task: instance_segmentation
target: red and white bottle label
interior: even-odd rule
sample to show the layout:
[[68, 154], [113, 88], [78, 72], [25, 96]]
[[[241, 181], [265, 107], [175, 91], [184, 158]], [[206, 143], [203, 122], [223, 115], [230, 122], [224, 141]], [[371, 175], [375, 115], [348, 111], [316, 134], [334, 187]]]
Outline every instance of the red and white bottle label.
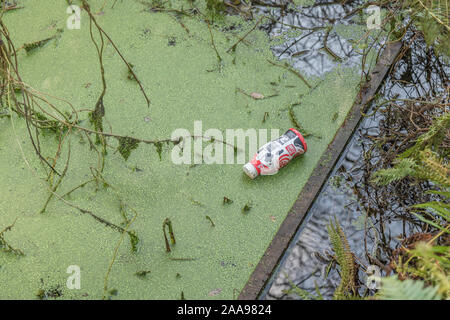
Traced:
[[256, 169], [259, 175], [271, 175], [276, 174], [278, 170], [286, 165], [293, 159], [306, 152], [307, 146], [303, 136], [295, 129], [291, 128], [284, 134], [277, 139], [268, 143], [261, 147], [250, 162]]

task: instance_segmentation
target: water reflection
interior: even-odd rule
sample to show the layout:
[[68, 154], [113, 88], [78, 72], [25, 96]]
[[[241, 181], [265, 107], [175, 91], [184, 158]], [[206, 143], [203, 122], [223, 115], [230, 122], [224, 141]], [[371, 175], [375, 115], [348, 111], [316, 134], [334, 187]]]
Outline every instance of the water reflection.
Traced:
[[[293, 284], [314, 294], [316, 286], [325, 299], [330, 299], [340, 280], [338, 273], [334, 267], [325, 278], [328, 262], [325, 258], [327, 252], [331, 252], [327, 229], [327, 225], [332, 218], [336, 217], [347, 236], [351, 249], [360, 260], [360, 263], [367, 266], [377, 260], [380, 265], [387, 265], [389, 261], [389, 252], [399, 246], [401, 238], [420, 230], [419, 226], [407, 220], [406, 208], [414, 203], [428, 201], [420, 198], [427, 184], [402, 185], [401, 188], [387, 187], [380, 191], [372, 188], [368, 182], [371, 170], [379, 165], [381, 157], [374, 149], [366, 160], [364, 156], [374, 143], [370, 138], [378, 136], [381, 128], [392, 126], [388, 113], [377, 112], [362, 121], [318, 197], [309, 211], [306, 218], [261, 297], [263, 299], [300, 299], [296, 294], [286, 292]], [[438, 96], [449, 86], [449, 66], [435, 56], [432, 50], [423, 43], [412, 36], [406, 46], [410, 48], [402, 56], [380, 90], [380, 95], [385, 99], [421, 99]], [[320, 29], [308, 34], [308, 32], [272, 49], [281, 58], [290, 59], [294, 62], [294, 66], [305, 74], [320, 75], [331, 70], [335, 64], [328, 55], [321, 54], [320, 47], [326, 30]], [[304, 8], [301, 14], [286, 12], [282, 23], [278, 22], [266, 27], [272, 34], [279, 34], [286, 31], [286, 24], [291, 24], [310, 29], [330, 24], [351, 23], [346, 19], [339, 21], [339, 17], [344, 17], [353, 9], [352, 4], [348, 7], [335, 3], [319, 3], [309, 8]], [[331, 49], [338, 55], [344, 57], [344, 62], [350, 65], [359, 62], [360, 56], [349, 47], [348, 41], [330, 32], [328, 41]], [[368, 208], [382, 214], [373, 214], [366, 220]], [[395, 129], [401, 132], [406, 129], [403, 124], [396, 124]], [[291, 55], [302, 51], [306, 52], [299, 57]], [[364, 279], [363, 271], [360, 269], [360, 279]], [[266, 9], [275, 15], [275, 9]]]
[[[331, 217], [336, 217], [347, 234], [350, 245], [354, 250], [355, 254], [362, 255], [365, 248], [358, 248], [364, 235], [362, 226], [357, 219], [362, 214], [354, 190], [346, 183], [344, 175], [351, 176], [360, 157], [362, 150], [355, 137], [336, 167], [333, 177], [326, 185], [311, 209], [306, 220], [296, 236], [294, 243], [285, 255], [279, 268], [263, 295], [264, 299], [298, 299], [297, 295], [284, 293], [291, 288], [291, 283], [311, 292], [318, 286], [324, 298], [330, 298], [339, 281], [339, 276], [334, 268], [325, 279], [328, 262], [317, 256], [317, 252], [326, 257], [326, 251], [331, 252], [328, 238], [327, 225]], [[315, 5], [308, 7], [299, 7], [300, 10], [293, 10], [268, 7], [260, 8], [263, 13], [273, 17], [272, 23], [263, 26], [272, 37], [283, 35], [285, 41], [279, 45], [272, 47], [274, 54], [281, 59], [287, 59], [294, 68], [309, 76], [321, 76], [335, 68], [339, 63], [345, 67], [350, 67], [361, 63], [361, 54], [355, 51], [349, 40], [337, 34], [333, 27], [340, 25], [348, 26], [355, 23], [350, 14], [359, 2], [348, 2], [344, 5], [337, 2], [318, 1]], [[364, 122], [363, 128], [372, 126], [373, 119], [368, 118]], [[292, 37], [292, 32], [301, 30], [300, 34]], [[324, 49], [324, 43], [331, 53]], [[371, 245], [371, 239], [367, 242]]]
[[[307, 7], [289, 7], [285, 10], [271, 7], [259, 7], [260, 11], [266, 15], [272, 17], [272, 22], [265, 25], [264, 29], [273, 37], [284, 36], [286, 41], [272, 48], [274, 55], [281, 59], [287, 59], [293, 67], [308, 76], [320, 76], [336, 67], [338, 63], [345, 67], [350, 67], [360, 63], [361, 55], [353, 47], [349, 39], [345, 39], [337, 34], [333, 27], [341, 25], [347, 26], [355, 23], [352, 12], [357, 5], [358, 1], [348, 1], [344, 4], [337, 2], [318, 1], [315, 5]], [[298, 36], [291, 36], [295, 32], [299, 32]]]
[[[332, 218], [336, 217], [347, 236], [352, 251], [359, 257], [364, 256], [365, 251], [364, 242], [364, 220], [362, 219], [364, 210], [360, 205], [354, 190], [352, 180], [357, 180], [360, 173], [357, 169], [361, 162], [361, 154], [362, 150], [358, 135], [353, 138], [351, 143], [338, 163], [331, 177], [308, 213], [308, 217], [295, 237], [294, 244], [287, 252], [267, 292], [262, 297], [266, 299], [299, 299], [295, 294], [288, 294], [283, 291], [291, 288], [291, 282], [303, 289], [313, 293], [317, 285], [324, 298], [331, 298], [336, 287], [339, 283], [340, 278], [336, 270], [332, 268], [325, 280], [328, 262], [317, 256], [317, 252], [326, 257], [326, 252], [331, 252], [327, 229], [327, 225]], [[371, 127], [376, 119], [367, 117], [361, 127]], [[368, 248], [373, 248], [373, 239], [367, 238], [367, 244]]]

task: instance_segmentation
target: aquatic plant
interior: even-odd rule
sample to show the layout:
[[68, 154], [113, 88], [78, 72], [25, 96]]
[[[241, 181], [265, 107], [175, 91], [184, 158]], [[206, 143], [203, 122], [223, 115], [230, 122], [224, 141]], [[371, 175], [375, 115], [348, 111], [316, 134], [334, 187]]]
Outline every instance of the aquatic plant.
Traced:
[[393, 3], [398, 7], [400, 14], [396, 17], [392, 17], [389, 22], [393, 31], [395, 36], [402, 38], [407, 27], [405, 23], [407, 19], [421, 31], [428, 46], [434, 47], [438, 53], [450, 56], [450, 40], [449, 33], [450, 29], [449, 25], [450, 19], [449, 20], [448, 2], [439, 0], [400, 0]]
[[[335, 288], [333, 295], [333, 300], [362, 299], [365, 297], [358, 294], [357, 277], [359, 267], [355, 260], [355, 256], [351, 250], [346, 236], [336, 217], [334, 221], [330, 221], [327, 226], [330, 243], [331, 244], [334, 255], [329, 254], [329, 262], [325, 278], [333, 266], [336, 264], [339, 266], [340, 284]], [[313, 294], [295, 285], [289, 278], [286, 273], [285, 276], [292, 288], [283, 291], [284, 293], [289, 294], [294, 293], [304, 300], [322, 300], [323, 298], [317, 285], [315, 289], [316, 295]]]
[[205, 0], [206, 2], [206, 10], [211, 19], [212, 20], [219, 19], [223, 18], [225, 11], [226, 7], [224, 1], [222, 0]]
[[[444, 1], [398, 0], [375, 2], [369, 1], [357, 6], [346, 14], [346, 18], [359, 14], [361, 18], [365, 9], [372, 5], [380, 6], [384, 12], [381, 27], [388, 35], [388, 41], [404, 41], [404, 47], [390, 74], [391, 81], [397, 86], [401, 82], [407, 96], [383, 92], [388, 99], [379, 103], [378, 95], [372, 97], [376, 107], [373, 113], [383, 118], [379, 126], [382, 134], [363, 134], [370, 142], [362, 144], [364, 166], [352, 168], [364, 177], [359, 181], [350, 183], [366, 213], [360, 217], [363, 222], [365, 258], [372, 265], [376, 265], [387, 275], [396, 273], [398, 278], [382, 281], [385, 294], [378, 293], [372, 298], [383, 299], [393, 297], [404, 298], [410, 295], [419, 299], [448, 298], [448, 253], [449, 209], [448, 203], [449, 171], [448, 158], [450, 127], [448, 108], [448, 77], [445, 70], [450, 48], [448, 3]], [[324, 279], [334, 266], [338, 263], [340, 282], [333, 295], [334, 299], [370, 298], [375, 292], [370, 287], [361, 292], [357, 269], [366, 267], [356, 256], [352, 256], [343, 233], [335, 222], [327, 227], [334, 254], [326, 257], [327, 266]], [[395, 219], [403, 221], [403, 240], [397, 249], [390, 248], [391, 230], [388, 225]], [[298, 287], [288, 279], [292, 288], [284, 293], [293, 293], [304, 299], [319, 299], [319, 295]], [[419, 57], [426, 66], [414, 68], [419, 59], [413, 60], [412, 53], [423, 46], [424, 55]], [[368, 46], [362, 41], [370, 36], [372, 32], [368, 31], [355, 43], [355, 48], [362, 49]], [[293, 126], [301, 127], [291, 107], [289, 113]], [[373, 231], [373, 239], [375, 249], [369, 253], [367, 242]], [[408, 236], [406, 226], [423, 231]], [[324, 51], [336, 60], [340, 57], [329, 51], [324, 40]], [[410, 99], [409, 88], [414, 88], [418, 96]], [[361, 94], [364, 90], [363, 80], [369, 76], [361, 73]], [[326, 25], [323, 29], [325, 40], [331, 31]], [[422, 82], [422, 72], [427, 73], [427, 80]], [[402, 70], [403, 61], [407, 62], [407, 71]], [[438, 80], [430, 79], [431, 74], [436, 74]], [[333, 121], [340, 115], [335, 113]]]
[[336, 218], [335, 219], [334, 224], [331, 220], [327, 227], [330, 241], [335, 255], [333, 258], [340, 267], [340, 283], [336, 289], [333, 298], [336, 299], [344, 299], [356, 295], [356, 283], [355, 279], [357, 274], [357, 269], [353, 253], [352, 253], [347, 239], [343, 231]]
[[437, 292], [437, 288], [433, 287], [425, 287], [425, 282], [418, 280], [414, 281], [409, 279], [404, 281], [399, 281], [395, 276], [382, 279], [382, 287], [381, 292], [378, 297], [382, 299], [389, 300], [440, 300], [441, 298]]
[[[129, 237], [131, 253], [138, 252], [139, 238], [137, 232], [130, 229], [139, 215], [120, 190], [115, 185], [116, 181], [110, 181], [105, 173], [106, 160], [113, 152], [121, 155], [124, 161], [128, 161], [135, 150], [146, 145], [154, 145], [159, 158], [163, 159], [163, 148], [168, 144], [177, 144], [183, 139], [202, 139], [207, 137], [197, 136], [162, 139], [145, 139], [126, 134], [120, 135], [115, 133], [116, 128], [110, 127], [106, 120], [109, 107], [107, 99], [111, 85], [107, 82], [108, 69], [105, 65], [107, 47], [112, 50], [127, 70], [127, 77], [132, 80], [131, 84], [141, 91], [143, 97], [142, 104], [144, 108], [150, 106], [150, 100], [139, 79], [139, 66], [129, 62], [101, 24], [99, 17], [107, 2], [99, 1], [100, 9], [89, 0], [71, 1], [67, 0], [68, 5], [74, 3], [82, 6], [83, 12], [86, 16], [86, 26], [97, 61], [99, 89], [94, 93], [95, 99], [91, 105], [79, 110], [69, 101], [48, 95], [35, 89], [23, 81], [19, 67], [20, 57], [15, 46], [14, 37], [0, 18], [0, 90], [0, 115], [10, 118], [12, 127], [19, 122], [26, 124], [26, 132], [36, 155], [39, 159], [42, 169], [30, 163], [25, 151], [21, 149], [24, 162], [32, 174], [44, 181], [43, 190], [47, 193], [41, 203], [37, 203], [36, 211], [43, 215], [48, 212], [49, 204], [57, 202], [70, 207], [70, 211], [92, 217], [95, 224], [99, 222], [111, 230], [121, 234], [106, 273], [104, 287], [104, 298], [113, 295], [107, 286], [112, 268], [124, 239]], [[215, 49], [219, 63], [221, 59], [213, 38], [219, 28], [210, 21], [203, 8], [196, 10], [175, 9], [168, 1], [149, 1], [152, 9], [174, 17], [189, 34], [189, 30], [183, 23], [180, 17], [198, 17], [210, 31], [212, 48]], [[90, 204], [75, 201], [72, 196], [88, 185], [93, 199], [98, 191], [104, 191], [118, 202], [116, 209], [121, 214], [111, 218], [104, 218], [94, 209], [87, 208]], [[86, 164], [87, 177], [75, 184], [70, 177], [73, 159], [77, 157], [77, 148], [72, 146], [74, 138], [83, 142], [96, 159], [91, 167]], [[48, 49], [49, 44], [56, 40], [56, 36], [24, 44], [22, 50], [36, 55]], [[169, 250], [175, 243], [175, 238], [172, 228], [172, 224], [169, 219], [164, 226], [164, 233]], [[250, 43], [244, 38], [257, 28], [257, 24], [243, 37], [233, 36], [238, 38], [232, 48]], [[53, 137], [58, 141], [56, 146], [46, 144], [42, 138], [44, 135]], [[173, 258], [173, 260], [193, 260], [189, 258]], [[209, 222], [214, 226], [213, 220], [209, 218]], [[165, 235], [168, 227], [170, 235]], [[5, 239], [4, 246], [9, 245]], [[217, 1], [216, 5], [224, 2]]]
[[313, 294], [303, 289], [298, 286], [291, 280], [287, 274], [284, 275], [291, 287], [290, 289], [286, 289], [282, 291], [286, 294], [295, 294], [301, 298], [303, 300], [323, 300], [323, 297], [319, 290], [319, 289], [316, 283], [316, 294], [318, 295], [313, 295]]
[[146, 278], [147, 275], [151, 273], [151, 271], [149, 270], [140, 270], [142, 271], [138, 271], [134, 274], [138, 277], [141, 278]]
[[[402, 253], [398, 256], [398, 260], [391, 263], [398, 274], [398, 281], [408, 279], [411, 281], [417, 281], [422, 282], [428, 287], [433, 288], [438, 295], [444, 299], [450, 298], [450, 280], [449, 276], [450, 268], [450, 248], [447, 246], [440, 246], [431, 244], [441, 235], [439, 234], [426, 242], [423, 241], [415, 243], [413, 248], [409, 249], [404, 249]], [[391, 287], [395, 285], [391, 283]]]
[[110, 299], [112, 295], [117, 295], [117, 290], [115, 289], [109, 289], [108, 286], [109, 280], [109, 276], [110, 274], [118, 253], [120, 247], [126, 234], [129, 233], [128, 229], [133, 223], [137, 217], [137, 213], [128, 223], [126, 227], [124, 228], [120, 238], [116, 246], [114, 251], [113, 256], [107, 270], [104, 280], [103, 295], [102, 299], [104, 300], [106, 299]]
[[[88, 214], [96, 220], [117, 231], [122, 233], [122, 238], [129, 234], [132, 250], [136, 251], [138, 239], [135, 233], [105, 220], [89, 210], [77, 206], [67, 200], [67, 195], [85, 185], [94, 182], [97, 186], [97, 191], [99, 185], [105, 188], [114, 189], [102, 176], [108, 141], [117, 140], [115, 148], [126, 162], [134, 150], [142, 143], [153, 144], [160, 158], [163, 143], [177, 143], [177, 140], [147, 140], [104, 132], [103, 123], [108, 106], [103, 103], [107, 88], [105, 80], [103, 62], [103, 46], [105, 42], [111, 43], [123, 60], [128, 69], [128, 77], [139, 82], [132, 64], [125, 60], [105, 31], [99, 26], [91, 12], [87, 1], [83, 1], [84, 9], [88, 12], [92, 41], [98, 52], [103, 87], [95, 105], [89, 112], [90, 127], [82, 127], [79, 120], [81, 116], [74, 110], [70, 113], [60, 112], [56, 106], [50, 106], [59, 117], [40, 109], [38, 102], [48, 102], [44, 94], [36, 92], [21, 81], [19, 74], [15, 74], [14, 65], [9, 59], [13, 59], [17, 50], [11, 50], [12, 43], [6, 38], [5, 48], [2, 52], [4, 66], [3, 70], [4, 92], [1, 101], [7, 111], [12, 111], [26, 121], [32, 143], [35, 150], [47, 172], [47, 179], [49, 187], [49, 196], [40, 212], [44, 213], [48, 203], [54, 198], [76, 209], [83, 214]], [[70, 192], [63, 195], [58, 195], [58, 190], [69, 167], [70, 152], [64, 160], [63, 146], [67, 146], [70, 151], [70, 136], [75, 132], [79, 133], [88, 140], [92, 150], [98, 154], [98, 166], [92, 170], [92, 178], [73, 188]], [[40, 146], [38, 132], [51, 131], [60, 141], [57, 153], [53, 157], [42, 153]], [[190, 30], [177, 18], [181, 15], [189, 15], [188, 11], [172, 9], [163, 1], [156, 1], [151, 1], [152, 10], [171, 12], [185, 29], [188, 34]], [[437, 177], [442, 177], [442, 168], [444, 164], [439, 162], [439, 158], [436, 154], [436, 158], [429, 161], [425, 157], [414, 162], [424, 162], [438, 173]], [[207, 15], [200, 13], [210, 31], [212, 47], [215, 51], [220, 65], [221, 57], [215, 45], [213, 35], [214, 25], [210, 24]], [[258, 26], [259, 20], [253, 28], [230, 47], [229, 51], [233, 52], [240, 44], [244, 44], [248, 34]], [[340, 289], [336, 296], [350, 298], [349, 287], [341, 281]], [[224, 13], [217, 9], [213, 8], [224, 3], [223, 1], [209, 1], [211, 12], [218, 11], [217, 16]], [[348, 272], [351, 268], [346, 263], [349, 256], [344, 255], [341, 261], [347, 271], [344, 275], [346, 280], [351, 281]], [[131, 221], [126, 217], [125, 208], [128, 206], [121, 201], [121, 213], [127, 226]], [[335, 225], [336, 241], [342, 241], [343, 233], [338, 232]], [[23, 101], [16, 101], [14, 92], [22, 93]], [[45, 43], [45, 38], [40, 46], [40, 41], [36, 41], [35, 49], [41, 48]], [[346, 248], [345, 241], [336, 248]], [[197, 8], [192, 8], [192, 16], [198, 12]], [[110, 268], [112, 267], [118, 248], [117, 246]], [[117, 294], [117, 290], [106, 291], [113, 295]], [[442, 18], [430, 11], [436, 17], [442, 22]], [[7, 37], [8, 33], [5, 28], [3, 36]], [[167, 247], [168, 239], [163, 228]], [[333, 57], [333, 52], [328, 49], [328, 53]], [[94, 37], [94, 33], [98, 31], [98, 37]], [[151, 101], [145, 96], [148, 105]], [[294, 115], [293, 119], [300, 126]], [[299, 79], [304, 78], [298, 73]], [[3, 53], [8, 53], [6, 58]], [[305, 80], [305, 85], [310, 86]], [[247, 210], [251, 207], [246, 205]], [[95, 143], [92, 138], [95, 137]]]
[[450, 113], [446, 112], [437, 118], [427, 132], [419, 136], [415, 144], [400, 155], [394, 161], [394, 167], [380, 170], [373, 174], [373, 183], [384, 185], [403, 179], [408, 176], [420, 179], [432, 181], [445, 187], [450, 187], [449, 168], [448, 161], [443, 158], [447, 155], [448, 151], [443, 144], [450, 127]]
[[0, 232], [0, 252], [6, 252], [11, 253], [18, 256], [23, 256], [24, 254], [22, 250], [15, 248], [6, 241], [5, 237], [5, 233], [9, 231], [11, 231], [14, 226], [16, 221], [14, 221], [12, 225], [6, 227], [1, 231]]
[[446, 157], [448, 153], [445, 142], [450, 126], [450, 113], [446, 112], [441, 116], [435, 119], [432, 125], [427, 132], [419, 136], [415, 144], [400, 155], [394, 160], [394, 164], [392, 168], [378, 170], [372, 176], [372, 182], [376, 184], [385, 185], [408, 177], [412, 177], [421, 180], [427, 180], [432, 182], [442, 190], [432, 190], [425, 192], [428, 194], [433, 194], [442, 198], [437, 201], [431, 201], [411, 206], [411, 213], [420, 220], [444, 232], [449, 233], [448, 229], [450, 221], [450, 206], [446, 203], [449, 198], [449, 192], [445, 190], [450, 187], [450, 168]]
[[[448, 186], [450, 187], [447, 143], [450, 118], [450, 114], [446, 112], [437, 118], [425, 133], [419, 136], [414, 145], [397, 157], [392, 168], [379, 170], [372, 175], [372, 181], [377, 184], [386, 185], [409, 177], [432, 182], [439, 190], [430, 190], [425, 193], [438, 197], [436, 200], [410, 206], [410, 214], [425, 224], [427, 233], [413, 235], [403, 241], [403, 245], [394, 251], [390, 266], [399, 276], [382, 279], [382, 289], [378, 297], [384, 299], [447, 299], [450, 295], [450, 284], [449, 280], [450, 266], [450, 249], [443, 236], [448, 236], [450, 225], [450, 211]], [[444, 245], [436, 245], [441, 238]], [[432, 232], [433, 229], [438, 231]]]

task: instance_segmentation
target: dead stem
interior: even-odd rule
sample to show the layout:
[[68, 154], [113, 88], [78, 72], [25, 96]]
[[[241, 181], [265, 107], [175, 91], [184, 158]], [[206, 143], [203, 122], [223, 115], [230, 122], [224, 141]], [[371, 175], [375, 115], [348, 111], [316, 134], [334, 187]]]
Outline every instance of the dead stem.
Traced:
[[5, 252], [9, 252], [19, 256], [23, 256], [24, 254], [22, 250], [12, 247], [4, 238], [4, 234], [9, 231], [13, 228], [18, 218], [16, 218], [13, 223], [9, 226], [5, 227], [1, 232], [0, 230], [0, 249]]
[[170, 239], [171, 239], [171, 244], [175, 246], [176, 242], [173, 231], [172, 224], [171, 220], [168, 218], [166, 218], [163, 223], [163, 231], [165, 242], [166, 248], [166, 252], [171, 252], [171, 248], [166, 234], [166, 226], [168, 227]]
[[283, 68], [294, 74], [302, 80], [310, 90], [312, 87], [306, 80], [299, 72], [295, 70], [286, 63], [284, 65], [280, 64], [278, 64], [269, 60], [267, 60], [270, 64]]
[[215, 225], [213, 221], [210, 216], [207, 215], [206, 218], [211, 224], [212, 227], [215, 227]]
[[[69, 137], [68, 148], [68, 153], [67, 158], [64, 169], [61, 175], [59, 176], [57, 181], [52, 188], [53, 193], [50, 193], [43, 207], [40, 212], [41, 213], [45, 212], [46, 209], [48, 204], [52, 198], [54, 193], [57, 190], [66, 174], [69, 167], [69, 165], [71, 154], [71, 149], [70, 145], [71, 145], [70, 139]], [[61, 140], [58, 146], [58, 150], [60, 147], [64, 142], [65, 139], [69, 136], [70, 132], [70, 130], [68, 130], [66, 134], [62, 140], [62, 143]], [[55, 161], [54, 165], [56, 165], [56, 159], [55, 157]]]
[[211, 39], [211, 43], [214, 49], [218, 60], [219, 66], [221, 65], [222, 61], [222, 59], [218, 51], [214, 42], [214, 40], [212, 32], [209, 21], [206, 21], [209, 31]]
[[129, 228], [133, 222], [134, 222], [137, 217], [137, 212], [134, 217], [130, 220], [124, 230], [123, 228], [122, 234], [115, 248], [113, 256], [106, 273], [104, 283], [104, 288], [102, 300], [106, 300], [106, 294], [108, 290], [108, 284], [109, 276], [116, 258], [117, 256], [118, 251], [122, 243], [126, 233], [127, 233]]
[[97, 181], [95, 180], [97, 179], [92, 179], [87, 181], [86, 181], [75, 187], [70, 190], [62, 195], [60, 196], [63, 198], [70, 195], [70, 194], [79, 189], [82, 188], [89, 183]]
[[174, 15], [170, 15], [173, 19], [179, 23], [181, 27], [185, 30], [188, 35], [190, 35], [190, 31], [186, 26], [181, 20], [181, 17], [176, 14]]
[[[4, 73], [6, 80], [6, 85], [3, 86], [7, 91], [8, 98], [12, 98], [15, 105], [16, 106], [15, 111], [19, 110], [19, 104], [14, 94], [9, 94], [14, 91], [13, 89], [13, 83], [23, 83], [18, 72], [17, 59], [16, 51], [10, 38], [8, 30], [0, 19], [1, 36], [0, 34], [0, 57], [2, 69], [2, 73]], [[31, 131], [30, 124], [32, 125], [32, 112], [28, 106], [31, 106], [29, 97], [22, 88], [23, 105], [24, 105], [23, 113], [25, 120], [29, 137], [32, 145], [41, 162], [58, 175], [60, 174], [47, 160], [41, 153], [38, 138], [34, 137]], [[17, 77], [17, 81], [12, 81], [12, 72]], [[2, 39], [2, 35], [6, 39], [8, 47], [5, 44]], [[14, 57], [14, 64], [11, 60], [10, 57]]]
[[[103, 118], [105, 115], [105, 109], [103, 101], [107, 88], [105, 77], [105, 72], [103, 62], [103, 58], [104, 42], [103, 35], [99, 28], [97, 28], [99, 33], [100, 39], [100, 47], [97, 43], [94, 38], [92, 30], [92, 23], [95, 19], [91, 15], [89, 9], [86, 9], [91, 17], [90, 22], [90, 36], [93, 43], [96, 49], [99, 61], [100, 69], [102, 84], [102, 91], [96, 103], [94, 110], [89, 113], [89, 117], [97, 132], [98, 131], [103, 132]], [[106, 143], [103, 135], [97, 134], [96, 136], [97, 142], [100, 142], [103, 148], [102, 153], [102, 160], [104, 155], [106, 154]], [[104, 161], [102, 161], [101, 171], [103, 170], [104, 166]]]
[[106, 32], [100, 27], [92, 14], [90, 10], [90, 8], [86, 0], [82, 0], [84, 7], [86, 10], [90, 18], [94, 23], [101, 34], [103, 34], [108, 40], [111, 44], [122, 60], [126, 65], [129, 71], [133, 76], [136, 80], [147, 103], [148, 108], [149, 107], [151, 102], [146, 93], [143, 87], [141, 82], [136, 75], [132, 69], [132, 68], [115, 44]]
[[197, 259], [193, 258], [180, 258], [170, 257], [169, 259], [173, 261], [193, 261]]
[[335, 53], [327, 46], [329, 34], [331, 32], [332, 28], [331, 26], [326, 29], [324, 36], [323, 44], [323, 48], [325, 51], [327, 53], [335, 60], [339, 62], [342, 62], [342, 58], [340, 57]]
[[19, 9], [23, 9], [25, 7], [23, 6], [19, 6], [15, 3], [10, 3], [4, 2], [3, 1], [1, 11], [2, 9], [2, 15], [4, 11], [5, 12]]
[[237, 45], [245, 39], [249, 34], [255, 30], [258, 25], [262, 20], [264, 17], [265, 16], [261, 16], [257, 21], [253, 27], [242, 37], [226, 51], [229, 53], [230, 51], [235, 52]]

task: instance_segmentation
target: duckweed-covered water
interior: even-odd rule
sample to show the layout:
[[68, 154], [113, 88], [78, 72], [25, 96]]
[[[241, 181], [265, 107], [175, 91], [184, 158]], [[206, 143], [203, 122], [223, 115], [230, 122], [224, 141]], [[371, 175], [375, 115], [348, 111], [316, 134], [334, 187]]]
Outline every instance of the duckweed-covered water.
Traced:
[[[270, 39], [264, 31], [257, 28], [238, 46], [235, 53], [227, 53], [228, 48], [254, 26], [255, 21], [246, 21], [238, 16], [229, 16], [212, 27], [215, 45], [222, 59], [220, 64], [213, 48], [207, 24], [197, 18], [182, 17], [183, 26], [170, 13], [155, 13], [137, 1], [117, 1], [113, 9], [109, 4], [99, 13], [102, 1], [89, 1], [96, 19], [131, 64], [151, 100], [148, 108], [136, 82], [127, 78], [128, 70], [110, 44], [106, 43], [104, 58], [107, 91], [104, 102], [107, 131], [147, 139], [166, 139], [175, 129], [184, 128], [193, 133], [194, 121], [202, 121], [203, 131], [215, 127], [225, 133], [225, 129], [278, 129], [282, 132], [293, 125], [287, 107], [299, 103], [292, 109], [304, 129], [313, 134], [307, 138], [308, 152], [274, 176], [261, 177], [251, 182], [243, 173], [241, 164], [223, 165], [174, 165], [171, 160], [172, 146], [164, 145], [160, 159], [154, 146], [141, 144], [126, 161], [115, 151], [109, 148], [103, 175], [126, 204], [136, 209], [139, 214], [132, 226], [140, 240], [137, 252], [133, 252], [127, 237], [120, 247], [109, 277], [108, 288], [117, 290], [117, 299], [179, 299], [182, 291], [187, 299], [235, 298], [246, 282], [336, 131], [344, 120], [354, 101], [360, 76], [357, 66], [337, 65], [319, 76], [304, 72], [310, 88], [293, 73], [268, 63], [277, 59], [271, 50], [281, 39]], [[44, 214], [39, 212], [48, 196], [44, 173], [31, 145], [23, 119], [13, 116], [0, 118], [0, 230], [17, 220], [11, 231], [5, 233], [5, 239], [26, 254], [22, 257], [0, 252], [0, 298], [35, 298], [38, 291], [58, 288], [62, 299], [97, 299], [103, 296], [105, 276], [121, 234], [53, 198]], [[3, 17], [16, 48], [53, 36], [62, 28], [61, 36], [28, 54], [23, 49], [18, 52], [20, 70], [23, 81], [40, 91], [67, 100], [78, 110], [93, 109], [101, 91], [100, 69], [95, 48], [89, 36], [89, 16], [82, 10], [80, 31], [67, 29], [67, 2], [53, 0], [22, 0], [23, 9], [7, 12]], [[119, 197], [109, 188], [96, 190], [92, 184], [73, 192], [68, 200], [117, 225], [123, 222]], [[60, 195], [92, 178], [90, 168], [96, 166], [97, 156], [78, 132], [71, 135], [71, 160], [67, 175], [59, 190]], [[165, 218], [171, 218], [177, 242], [169, 254], [165, 249], [162, 225]], [[67, 289], [67, 270], [70, 265], [81, 266], [81, 289]], [[54, 154], [58, 141], [51, 132], [40, 136], [43, 154]], [[254, 92], [273, 97], [256, 101], [236, 89], [249, 93]], [[68, 105], [49, 97], [61, 110], [69, 110]], [[142, 270], [152, 271], [144, 278], [137, 277], [135, 273]], [[231, 199], [232, 203], [223, 205], [223, 197]], [[80, 125], [90, 127], [87, 117]], [[245, 204], [250, 204], [251, 210], [243, 212]], [[117, 147], [117, 142], [111, 139], [110, 144]], [[67, 156], [67, 147], [61, 154]]]

